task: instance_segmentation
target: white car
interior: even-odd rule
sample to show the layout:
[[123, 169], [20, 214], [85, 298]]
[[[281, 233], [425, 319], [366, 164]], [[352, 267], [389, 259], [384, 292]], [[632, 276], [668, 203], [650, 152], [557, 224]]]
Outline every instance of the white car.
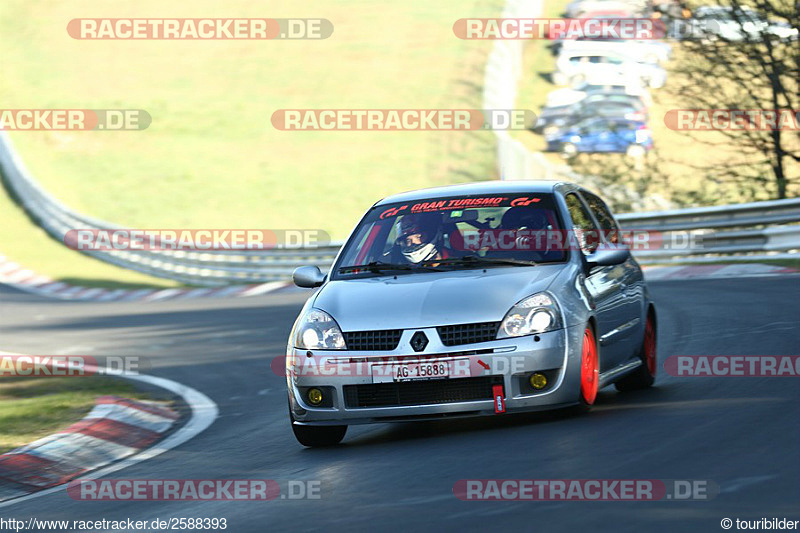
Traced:
[[567, 5], [565, 12], [566, 16], [570, 18], [576, 18], [587, 13], [602, 11], [631, 11], [632, 14], [639, 13], [643, 13], [647, 8], [647, 0], [575, 0]]
[[561, 43], [561, 53], [567, 50], [572, 51], [577, 51], [594, 50], [615, 52], [629, 56], [638, 62], [655, 63], [663, 64], [667, 62], [671, 56], [672, 48], [670, 44], [654, 40], [610, 40], [563, 40]]
[[614, 52], [599, 50], [594, 48], [583, 50], [564, 50], [558, 57], [556, 63], [556, 70], [553, 74], [553, 81], [558, 85], [568, 85], [574, 88], [584, 83], [599, 84], [619, 84], [626, 85], [637, 84], [651, 88], [662, 88], [666, 81], [666, 71], [658, 65], [640, 62], [629, 56]]

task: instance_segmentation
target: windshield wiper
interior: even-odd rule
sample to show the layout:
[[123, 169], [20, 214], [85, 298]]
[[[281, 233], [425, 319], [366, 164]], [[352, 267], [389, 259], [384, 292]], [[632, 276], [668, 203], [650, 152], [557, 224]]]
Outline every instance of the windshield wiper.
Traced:
[[338, 273], [350, 273], [355, 271], [362, 270], [374, 273], [378, 273], [390, 271], [415, 271], [419, 270], [432, 271], [438, 271], [440, 270], [432, 266], [416, 266], [408, 264], [397, 264], [374, 261], [367, 264], [342, 267], [338, 269]]
[[474, 266], [489, 265], [502, 265], [525, 266], [534, 266], [538, 263], [534, 261], [529, 261], [511, 258], [497, 258], [474, 256], [467, 256], [463, 257], [438, 260], [432, 260], [421, 263], [423, 265], [434, 264], [443, 266], [454, 265]]

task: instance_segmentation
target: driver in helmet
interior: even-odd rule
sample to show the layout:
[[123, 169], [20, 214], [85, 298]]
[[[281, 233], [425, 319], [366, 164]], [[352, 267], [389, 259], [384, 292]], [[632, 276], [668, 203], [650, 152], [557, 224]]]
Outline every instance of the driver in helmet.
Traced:
[[396, 244], [404, 260], [411, 264], [417, 264], [427, 261], [446, 258], [448, 254], [443, 246], [441, 222], [441, 214], [437, 213], [407, 214], [396, 223], [398, 227]]
[[546, 216], [541, 210], [528, 207], [513, 207], [506, 211], [502, 218], [500, 226], [502, 229], [515, 232], [517, 236], [515, 240], [516, 249], [529, 250], [537, 247], [534, 243], [531, 232], [538, 232], [550, 229], [550, 225]]

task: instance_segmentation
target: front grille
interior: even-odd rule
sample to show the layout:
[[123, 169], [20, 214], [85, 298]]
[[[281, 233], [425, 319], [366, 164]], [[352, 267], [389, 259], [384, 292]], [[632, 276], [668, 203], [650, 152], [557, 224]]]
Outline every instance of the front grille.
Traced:
[[391, 407], [449, 403], [466, 401], [489, 400], [493, 398], [491, 386], [504, 383], [502, 376], [481, 376], [483, 377], [417, 381], [355, 385], [344, 385], [344, 392], [346, 408]]
[[381, 330], [369, 331], [347, 332], [343, 333], [347, 349], [355, 351], [388, 351], [396, 349], [399, 343], [402, 334], [402, 330]]
[[485, 342], [495, 340], [501, 322], [486, 322], [484, 323], [478, 323], [442, 326], [436, 328], [441, 341], [445, 346], [452, 346], [475, 343]]

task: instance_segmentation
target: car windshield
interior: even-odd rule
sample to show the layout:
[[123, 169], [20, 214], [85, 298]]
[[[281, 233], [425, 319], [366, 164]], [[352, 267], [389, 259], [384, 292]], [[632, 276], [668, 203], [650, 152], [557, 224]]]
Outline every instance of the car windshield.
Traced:
[[372, 208], [364, 217], [346, 244], [343, 252], [333, 271], [333, 279], [367, 275], [416, 273], [458, 269], [510, 266], [532, 266], [542, 263], [560, 262], [566, 260], [565, 248], [558, 240], [562, 228], [552, 194], [520, 194], [459, 196], [381, 205]]

